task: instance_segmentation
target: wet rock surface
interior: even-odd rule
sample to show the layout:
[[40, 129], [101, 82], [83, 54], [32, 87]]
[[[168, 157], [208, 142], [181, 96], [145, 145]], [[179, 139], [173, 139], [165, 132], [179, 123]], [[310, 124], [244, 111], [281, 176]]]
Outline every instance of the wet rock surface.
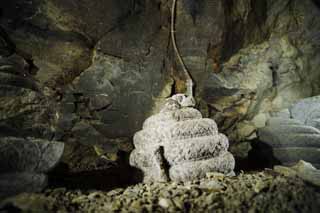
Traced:
[[206, 178], [192, 182], [178, 183], [161, 183], [141, 184], [130, 186], [126, 188], [118, 188], [111, 191], [100, 191], [92, 190], [88, 191], [78, 190], [69, 190], [65, 188], [61, 188], [49, 189], [40, 194], [31, 194], [25, 193], [1, 202], [0, 209], [4, 211], [9, 210], [60, 212], [142, 212], [206, 212], [210, 211], [221, 212], [245, 212], [249, 211], [296, 212], [318, 212], [320, 205], [320, 195], [318, 190], [313, 186], [307, 184], [301, 179], [295, 176], [289, 177], [273, 171], [269, 170], [252, 174], [241, 174], [236, 177], [230, 178], [218, 173], [209, 173]]

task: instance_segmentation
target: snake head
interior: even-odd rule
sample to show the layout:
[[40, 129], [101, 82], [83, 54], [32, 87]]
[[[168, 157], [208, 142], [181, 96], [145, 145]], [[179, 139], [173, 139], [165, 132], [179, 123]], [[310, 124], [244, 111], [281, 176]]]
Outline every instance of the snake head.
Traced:
[[170, 99], [174, 100], [175, 101], [182, 107], [194, 107], [196, 103], [194, 97], [192, 96], [188, 96], [184, 94], [175, 94], [177, 95], [173, 95]]

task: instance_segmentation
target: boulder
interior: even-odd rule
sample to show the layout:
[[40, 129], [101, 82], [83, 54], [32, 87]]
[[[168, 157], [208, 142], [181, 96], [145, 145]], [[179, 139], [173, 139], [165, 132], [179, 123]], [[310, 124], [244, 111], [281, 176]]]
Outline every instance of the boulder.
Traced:
[[[313, 164], [317, 167], [320, 163], [320, 132], [317, 128], [303, 124], [302, 117], [296, 116], [296, 118], [300, 118], [300, 120], [293, 119], [275, 118], [270, 118], [267, 123], [265, 127], [258, 129], [258, 137], [261, 142], [257, 143], [256, 149], [254, 149], [264, 157], [264, 161], [268, 161], [273, 162], [270, 164], [275, 164], [292, 165], [296, 163], [300, 160], [308, 161]], [[300, 115], [304, 114], [305, 113], [301, 113]]]
[[311, 163], [301, 160], [299, 162], [294, 165], [290, 167], [279, 166], [275, 166], [274, 169], [277, 172], [286, 176], [297, 176], [301, 178], [305, 181], [310, 183], [316, 186], [320, 187], [320, 170], [315, 168]]
[[47, 183], [47, 176], [43, 174], [31, 173], [24, 172], [20, 173], [8, 173], [0, 174], [0, 199], [9, 196], [15, 195], [24, 192], [39, 192], [44, 188], [46, 187]]
[[60, 158], [63, 152], [64, 144], [59, 142], [54, 142], [41, 139], [37, 139], [33, 138], [26, 139], [13, 137], [2, 137], [0, 140], [0, 172], [24, 172], [22, 171], [31, 172], [36, 172], [38, 173], [47, 172], [56, 165]]
[[1, 137], [0, 140], [0, 198], [3, 197], [12, 195], [23, 192], [37, 192], [43, 189], [47, 184], [47, 177], [45, 173], [52, 169], [58, 162], [63, 154], [64, 144], [59, 142], [48, 141], [43, 139], [15, 137]]

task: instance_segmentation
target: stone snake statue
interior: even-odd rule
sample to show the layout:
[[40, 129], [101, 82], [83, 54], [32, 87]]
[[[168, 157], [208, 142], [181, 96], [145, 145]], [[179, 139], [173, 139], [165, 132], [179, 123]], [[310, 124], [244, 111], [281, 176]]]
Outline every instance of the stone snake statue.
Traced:
[[135, 150], [130, 154], [130, 165], [143, 171], [143, 182], [162, 181], [187, 181], [205, 177], [206, 173], [211, 172], [219, 172], [227, 175], [232, 174], [235, 165], [235, 161], [231, 153], [228, 152], [228, 140], [226, 136], [218, 132], [217, 126], [214, 120], [202, 117], [201, 113], [196, 109], [192, 107], [194, 103], [187, 103], [188, 97], [181, 94], [177, 94], [167, 100], [167, 102], [159, 113], [148, 118], [143, 125], [143, 129], [135, 134], [134, 139]]

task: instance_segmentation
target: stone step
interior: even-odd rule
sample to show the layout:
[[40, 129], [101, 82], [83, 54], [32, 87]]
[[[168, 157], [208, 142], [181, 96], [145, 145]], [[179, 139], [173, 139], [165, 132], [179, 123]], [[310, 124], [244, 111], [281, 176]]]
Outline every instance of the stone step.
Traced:
[[272, 117], [274, 118], [270, 118], [267, 122], [266, 125], [268, 126], [272, 126], [287, 125], [285, 126], [292, 125], [302, 125], [304, 124], [300, 121], [295, 119], [289, 119], [288, 117], [288, 119], [276, 117]]
[[[175, 143], [164, 143], [159, 145], [164, 147], [164, 157], [169, 165], [174, 165], [189, 161], [193, 161], [206, 159], [211, 158], [217, 156], [222, 152], [227, 151], [228, 147], [228, 140], [226, 136], [222, 134], [217, 135], [219, 136], [208, 136], [189, 139], [179, 141], [175, 141]], [[152, 160], [152, 152], [158, 147], [153, 146], [149, 147], [140, 147], [132, 151], [130, 158], [130, 164], [133, 165], [143, 167], [148, 167], [155, 166]]]
[[317, 129], [311, 126], [301, 125], [295, 125], [291, 124], [293, 125], [275, 125], [263, 127], [266, 128], [271, 132], [275, 132], [279, 133], [290, 134], [294, 133], [299, 134], [320, 134], [320, 131]]
[[204, 136], [214, 136], [218, 135], [218, 131], [216, 123], [212, 119], [205, 118], [201, 119], [187, 120], [183, 122], [172, 123], [166, 126], [162, 127], [142, 130], [138, 132], [134, 135], [134, 139], [133, 139], [135, 147], [148, 146], [149, 144], [156, 145], [162, 143], [178, 140], [201, 137]]
[[287, 148], [276, 148], [272, 149], [274, 157], [282, 163], [286, 163], [285, 164], [297, 162], [300, 160], [303, 160], [315, 165], [319, 165], [320, 163], [320, 149], [315, 147], [291, 147]]
[[320, 148], [320, 132], [316, 129], [312, 127], [306, 126], [286, 126], [278, 127], [272, 126], [274, 127], [266, 127], [258, 130], [259, 139], [272, 147], [316, 147]]
[[201, 113], [196, 109], [192, 108], [184, 108], [180, 109], [171, 111], [163, 112], [152, 116], [147, 119], [146, 120], [143, 125], [143, 129], [148, 129], [146, 128], [152, 127], [154, 128], [160, 126], [165, 126], [167, 122], [176, 122], [194, 119], [201, 119], [202, 117]]

